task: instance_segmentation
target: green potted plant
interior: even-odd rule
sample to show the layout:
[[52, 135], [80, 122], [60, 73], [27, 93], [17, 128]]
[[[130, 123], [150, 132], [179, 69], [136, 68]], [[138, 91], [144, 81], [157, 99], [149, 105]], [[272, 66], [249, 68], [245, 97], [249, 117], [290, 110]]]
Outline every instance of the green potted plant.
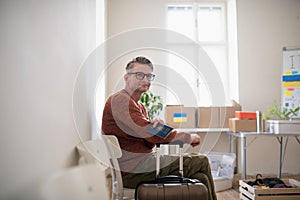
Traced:
[[148, 91], [143, 93], [140, 99], [140, 102], [146, 107], [148, 114], [149, 119], [152, 120], [157, 116], [159, 115], [160, 111], [162, 111], [163, 107], [163, 102], [161, 96], [155, 95], [150, 91]]
[[272, 106], [267, 108], [267, 113], [263, 113], [263, 119], [268, 120], [272, 119], [277, 120], [291, 120], [292, 118], [297, 116], [300, 109], [300, 107], [299, 106], [294, 108], [287, 108], [285, 107], [281, 108], [281, 105], [275, 100], [273, 105]]
[[266, 123], [266, 131], [274, 133], [288, 133], [299, 132], [300, 128], [300, 120], [293, 119], [295, 118], [293, 117], [297, 117], [300, 109], [300, 106], [293, 108], [282, 107], [280, 103], [279, 103], [275, 100], [272, 106], [267, 108], [267, 112], [262, 114], [262, 116]]

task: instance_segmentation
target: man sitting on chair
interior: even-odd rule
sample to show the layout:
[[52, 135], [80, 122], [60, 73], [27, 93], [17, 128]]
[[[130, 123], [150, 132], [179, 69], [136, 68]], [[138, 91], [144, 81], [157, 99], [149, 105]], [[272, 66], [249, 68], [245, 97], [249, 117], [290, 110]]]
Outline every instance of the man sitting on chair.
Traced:
[[[194, 147], [200, 144], [200, 137], [196, 134], [192, 134], [184, 132], [180, 132], [173, 130], [165, 139], [147, 132], [147, 129], [151, 123], [155, 128], [158, 123], [164, 123], [162, 120], [156, 119], [152, 121], [149, 120], [146, 109], [139, 101], [142, 94], [148, 90], [155, 76], [153, 73], [153, 65], [150, 60], [144, 57], [137, 57], [128, 63], [126, 67], [126, 73], [124, 76], [125, 84], [125, 88], [109, 97], [106, 102], [103, 112], [102, 125], [102, 133], [108, 135], [115, 135], [118, 139], [122, 152], [122, 156], [119, 160], [119, 164], [122, 172], [123, 185], [128, 188], [135, 188], [140, 181], [147, 181], [155, 179], [156, 173], [156, 161], [154, 149], [156, 143], [167, 143], [179, 140], [185, 143], [190, 144]], [[184, 177], [198, 179], [207, 186], [210, 200], [217, 199], [214, 187], [214, 184], [208, 159], [205, 155], [190, 155], [184, 157]], [[161, 161], [160, 176], [173, 175], [179, 175], [179, 165], [176, 161], [179, 157], [169, 156], [162, 156]]]

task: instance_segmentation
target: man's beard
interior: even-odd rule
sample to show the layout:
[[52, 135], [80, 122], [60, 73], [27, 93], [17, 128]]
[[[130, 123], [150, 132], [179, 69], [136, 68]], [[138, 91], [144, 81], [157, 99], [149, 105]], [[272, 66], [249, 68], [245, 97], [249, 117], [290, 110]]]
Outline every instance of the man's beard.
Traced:
[[136, 91], [141, 92], [145, 92], [149, 90], [150, 86], [150, 84], [142, 84], [144, 85], [139, 85], [136, 90]]

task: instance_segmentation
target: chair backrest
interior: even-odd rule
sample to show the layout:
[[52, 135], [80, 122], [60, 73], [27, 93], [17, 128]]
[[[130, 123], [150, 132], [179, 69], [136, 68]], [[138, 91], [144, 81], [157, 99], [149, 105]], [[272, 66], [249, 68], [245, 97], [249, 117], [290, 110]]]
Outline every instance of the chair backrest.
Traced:
[[77, 145], [77, 149], [80, 155], [80, 160], [78, 161], [82, 164], [91, 163], [99, 163], [100, 165], [107, 166], [111, 169], [112, 181], [112, 199], [123, 199], [123, 187], [122, 178], [120, 170], [118, 161], [117, 159], [121, 157], [122, 153], [120, 148], [119, 143], [116, 137], [111, 135], [100, 135], [98, 139], [86, 141], [81, 143]]
[[111, 153], [113, 154], [114, 158], [121, 158], [122, 154], [122, 153], [117, 137], [113, 135], [101, 135], [101, 137], [106, 138], [106, 143], [110, 149]]
[[122, 176], [121, 174], [119, 165], [118, 160], [122, 155], [122, 153], [117, 137], [113, 135], [101, 135], [102, 138], [105, 143], [109, 153], [111, 164], [113, 176], [113, 193], [116, 194], [116, 199], [123, 199], [123, 187]]
[[41, 199], [46, 200], [70, 200], [68, 199], [77, 200], [87, 199], [90, 200], [98, 200], [100, 199], [107, 200], [111, 199], [111, 194], [109, 194], [109, 190], [107, 184], [102, 184], [107, 181], [106, 168], [98, 164], [89, 164], [87, 165], [82, 165], [74, 167], [58, 172], [54, 174], [46, 180], [41, 189]]

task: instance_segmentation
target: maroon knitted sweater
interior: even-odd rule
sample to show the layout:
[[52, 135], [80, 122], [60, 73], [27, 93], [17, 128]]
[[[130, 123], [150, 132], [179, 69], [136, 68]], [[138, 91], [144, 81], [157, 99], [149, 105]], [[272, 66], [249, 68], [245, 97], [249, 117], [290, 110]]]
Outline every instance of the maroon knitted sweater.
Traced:
[[156, 143], [169, 142], [173, 140], [180, 140], [186, 143], [190, 143], [191, 138], [189, 133], [180, 133], [172, 132], [165, 140], [157, 136], [154, 136], [146, 131], [146, 130], [150, 123], [150, 121], [147, 116], [147, 112], [144, 106], [139, 102], [130, 97], [126, 90], [123, 89], [117, 93], [109, 97], [106, 103], [103, 111], [102, 126], [102, 133], [108, 135], [115, 135], [118, 139], [120, 146], [122, 150], [122, 156], [119, 160], [119, 164], [123, 175], [130, 171], [139, 164], [140, 161], [144, 159], [146, 155], [152, 153]]

